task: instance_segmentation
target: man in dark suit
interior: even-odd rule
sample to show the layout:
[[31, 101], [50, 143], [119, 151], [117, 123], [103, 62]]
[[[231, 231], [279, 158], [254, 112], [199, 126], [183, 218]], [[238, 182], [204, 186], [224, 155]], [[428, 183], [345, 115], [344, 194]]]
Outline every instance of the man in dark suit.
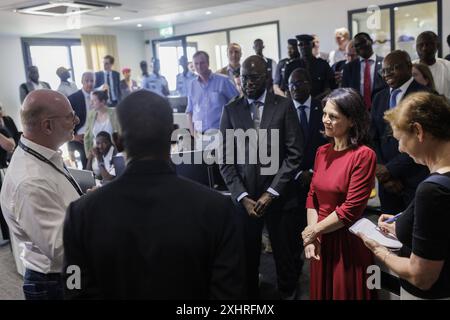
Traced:
[[286, 81], [284, 80], [285, 76], [286, 66], [291, 63], [300, 58], [300, 54], [298, 50], [297, 41], [296, 39], [288, 39], [288, 44], [287, 48], [288, 58], [285, 58], [279, 61], [278, 66], [277, 64], [274, 80], [274, 85], [273, 87], [274, 93], [282, 96], [286, 96], [286, 92], [288, 91], [288, 86], [285, 87]]
[[306, 200], [312, 178], [312, 174], [317, 148], [325, 144], [329, 141], [323, 135], [324, 129], [322, 119], [322, 106], [320, 101], [311, 97], [311, 80], [309, 74], [306, 69], [298, 68], [293, 71], [289, 80], [289, 84], [290, 94], [297, 112], [299, 123], [302, 129], [304, 140], [304, 148], [303, 159], [300, 165], [299, 170], [295, 178], [299, 203], [299, 210], [302, 228], [306, 228]]
[[27, 82], [24, 83], [20, 85], [19, 90], [21, 104], [24, 100], [27, 95], [32, 91], [39, 89], [51, 89], [50, 85], [47, 82], [39, 81], [39, 71], [37, 67], [35, 66], [29, 66], [27, 72]]
[[[273, 250], [278, 278], [278, 286], [283, 298], [293, 297], [297, 286], [300, 265], [294, 258], [300, 250], [297, 198], [293, 184], [295, 175], [302, 159], [303, 139], [297, 116], [291, 101], [266, 90], [267, 71], [265, 62], [260, 56], [249, 56], [242, 65], [241, 78], [244, 95], [236, 98], [225, 106], [222, 115], [220, 129], [223, 139], [223, 160], [220, 166], [221, 173], [234, 201], [240, 212], [244, 226], [249, 297], [254, 299], [259, 297], [258, 280], [258, 272], [261, 249], [262, 228], [265, 220]], [[246, 140], [245, 135], [251, 137]]]
[[103, 60], [104, 70], [95, 73], [95, 88], [103, 90], [108, 90], [108, 106], [113, 107], [121, 100], [120, 81], [120, 73], [116, 71], [112, 70], [114, 63], [115, 59], [110, 55], [106, 55]]
[[373, 41], [370, 36], [366, 33], [361, 32], [354, 36], [353, 45], [359, 58], [345, 65], [343, 69], [342, 83], [342, 87], [349, 87], [353, 88], [363, 96], [366, 107], [370, 110], [372, 106], [372, 100], [376, 93], [387, 87], [385, 82], [379, 73], [382, 67], [383, 58], [376, 55], [372, 49]]
[[84, 143], [84, 137], [86, 120], [88, 111], [91, 109], [90, 99], [90, 95], [93, 90], [94, 86], [94, 72], [85, 72], [82, 76], [82, 88], [73, 94], [68, 97], [69, 102], [70, 102], [73, 109], [80, 120], [80, 121], [75, 127], [75, 132], [74, 139], [68, 143], [68, 148], [71, 153], [78, 151], [80, 155], [80, 159], [82, 163], [83, 169], [86, 168], [87, 160], [87, 155], [85, 154]]
[[320, 100], [337, 87], [333, 71], [327, 62], [321, 58], [317, 58], [313, 55], [314, 41], [314, 37], [306, 34], [296, 35], [300, 55], [300, 59], [294, 60], [293, 62], [286, 66], [284, 79], [286, 88], [288, 88], [288, 83], [289, 77], [294, 70], [298, 68], [303, 68], [309, 71], [311, 79], [311, 96]]
[[414, 80], [412, 76], [412, 65], [410, 57], [406, 51], [395, 50], [384, 59], [382, 72], [384, 79], [389, 87], [381, 91], [375, 96], [371, 113], [372, 117], [371, 130], [378, 163], [376, 173], [379, 184], [379, 195], [381, 204], [381, 208], [384, 213], [394, 214], [403, 211], [409, 204], [414, 197], [417, 186], [429, 173], [426, 167], [415, 163], [413, 159], [406, 154], [398, 152], [398, 142], [392, 135], [392, 130], [383, 117], [385, 111], [396, 106], [402, 99], [412, 93], [420, 91], [430, 91], [427, 87], [421, 85]]
[[234, 208], [230, 199], [214, 191], [176, 175], [170, 165], [170, 147], [173, 124], [172, 108], [165, 99], [152, 92], [141, 90], [132, 93], [121, 102], [116, 110], [121, 128], [120, 138], [123, 142], [128, 159], [127, 167], [120, 177], [71, 204], [67, 212], [64, 228], [65, 267], [76, 264], [81, 270], [81, 289], [65, 290], [66, 297], [85, 299], [237, 299], [243, 297], [244, 277], [242, 235]]

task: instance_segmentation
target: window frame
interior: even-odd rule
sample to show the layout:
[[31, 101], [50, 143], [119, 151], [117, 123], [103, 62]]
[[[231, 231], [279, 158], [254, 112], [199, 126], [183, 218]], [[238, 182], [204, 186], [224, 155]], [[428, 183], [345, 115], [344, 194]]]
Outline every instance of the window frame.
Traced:
[[186, 54], [186, 38], [192, 36], [198, 36], [213, 33], [225, 32], [226, 34], [227, 43], [230, 43], [230, 32], [236, 30], [254, 27], [269, 25], [276, 25], [277, 33], [278, 56], [281, 57], [280, 36], [280, 30], [279, 21], [269, 21], [269, 22], [233, 27], [208, 31], [182, 35], [172, 37], [164, 38], [152, 39], [152, 51], [153, 57], [157, 57], [157, 52], [156, 47], [157, 43], [168, 41], [177, 40], [181, 40], [183, 44], [183, 50], [185, 56]]
[[33, 46], [59, 46], [66, 47], [68, 53], [70, 64], [72, 82], [76, 82], [74, 71], [73, 63], [73, 59], [71, 50], [70, 50], [72, 46], [77, 46], [81, 45], [81, 39], [73, 38], [21, 38], [23, 58], [24, 62], [25, 70], [25, 78], [27, 78], [27, 71], [30, 66], [32, 66], [31, 52], [30, 47]]
[[[415, 1], [410, 1], [377, 6], [382, 10], [385, 9], [389, 9], [390, 21], [390, 37], [391, 51], [396, 50], [395, 31], [395, 12], [394, 8], [427, 3], [434, 2], [437, 4], [437, 25], [438, 29], [437, 31], [440, 42], [438, 53], [438, 57], [442, 58], [443, 51], [442, 40], [443, 27], [442, 26], [443, 22], [442, 15], [442, 0], [413, 0]], [[354, 14], [367, 12], [367, 8], [361, 8], [347, 11], [348, 21], [348, 28], [352, 39], [354, 35], [353, 32], [352, 16]]]

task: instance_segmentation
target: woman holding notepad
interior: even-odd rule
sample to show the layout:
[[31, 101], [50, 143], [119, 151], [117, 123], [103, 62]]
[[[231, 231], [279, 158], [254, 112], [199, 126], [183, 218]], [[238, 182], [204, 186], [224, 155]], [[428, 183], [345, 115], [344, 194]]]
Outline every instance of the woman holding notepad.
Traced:
[[399, 255], [394, 255], [386, 248], [362, 235], [360, 235], [367, 247], [390, 269], [400, 277], [401, 287], [401, 299], [450, 299], [450, 126], [450, 105], [444, 97], [424, 92], [412, 94], [403, 100], [397, 107], [386, 112], [384, 117], [391, 125], [394, 137], [399, 141], [399, 151], [407, 153], [417, 163], [426, 165], [431, 173], [429, 177], [419, 185], [416, 191], [415, 198], [403, 213], [398, 216], [382, 215], [379, 221], [379, 227], [386, 232], [393, 233], [403, 245]]
[[313, 176], [306, 204], [308, 225], [302, 233], [306, 258], [311, 260], [310, 298], [314, 300], [323, 299], [347, 300], [352, 299], [372, 299], [376, 293], [366, 287], [367, 267], [373, 264], [373, 255], [363, 244], [358, 237], [349, 231], [348, 227], [361, 218], [375, 182], [376, 155], [373, 150], [366, 146], [368, 139], [369, 116], [361, 96], [352, 89], [341, 88], [334, 91], [324, 100], [323, 121], [326, 136], [330, 138], [331, 142], [319, 148], [316, 154]]

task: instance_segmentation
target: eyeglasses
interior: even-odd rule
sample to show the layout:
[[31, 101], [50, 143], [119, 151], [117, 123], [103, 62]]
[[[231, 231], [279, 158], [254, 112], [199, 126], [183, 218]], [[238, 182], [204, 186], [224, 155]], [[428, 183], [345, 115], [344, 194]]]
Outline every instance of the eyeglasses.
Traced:
[[302, 86], [310, 84], [310, 82], [308, 81], [297, 81], [289, 83], [289, 87], [292, 88], [301, 88]]
[[385, 67], [387, 68], [382, 68], [379, 72], [381, 76], [386, 76], [384, 75], [390, 74], [397, 71], [401, 68], [402, 65], [400, 64], [394, 64], [393, 66]]
[[241, 78], [242, 82], [247, 82], [249, 81], [254, 82], [258, 82], [263, 80], [265, 76], [266, 75], [241, 75]]
[[50, 119], [65, 118], [67, 120], [75, 121], [76, 115], [75, 111], [71, 111], [70, 114], [59, 116], [51, 116], [47, 118]]

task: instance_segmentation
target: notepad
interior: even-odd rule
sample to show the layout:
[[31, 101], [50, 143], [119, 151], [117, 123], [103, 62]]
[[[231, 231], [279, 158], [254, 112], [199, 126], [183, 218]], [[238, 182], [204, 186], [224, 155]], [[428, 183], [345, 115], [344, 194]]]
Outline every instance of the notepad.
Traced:
[[397, 240], [393, 235], [386, 234], [379, 230], [375, 224], [366, 218], [363, 218], [359, 220], [349, 228], [349, 231], [355, 234], [360, 233], [386, 247], [393, 249], [399, 249], [402, 247], [402, 243]]

